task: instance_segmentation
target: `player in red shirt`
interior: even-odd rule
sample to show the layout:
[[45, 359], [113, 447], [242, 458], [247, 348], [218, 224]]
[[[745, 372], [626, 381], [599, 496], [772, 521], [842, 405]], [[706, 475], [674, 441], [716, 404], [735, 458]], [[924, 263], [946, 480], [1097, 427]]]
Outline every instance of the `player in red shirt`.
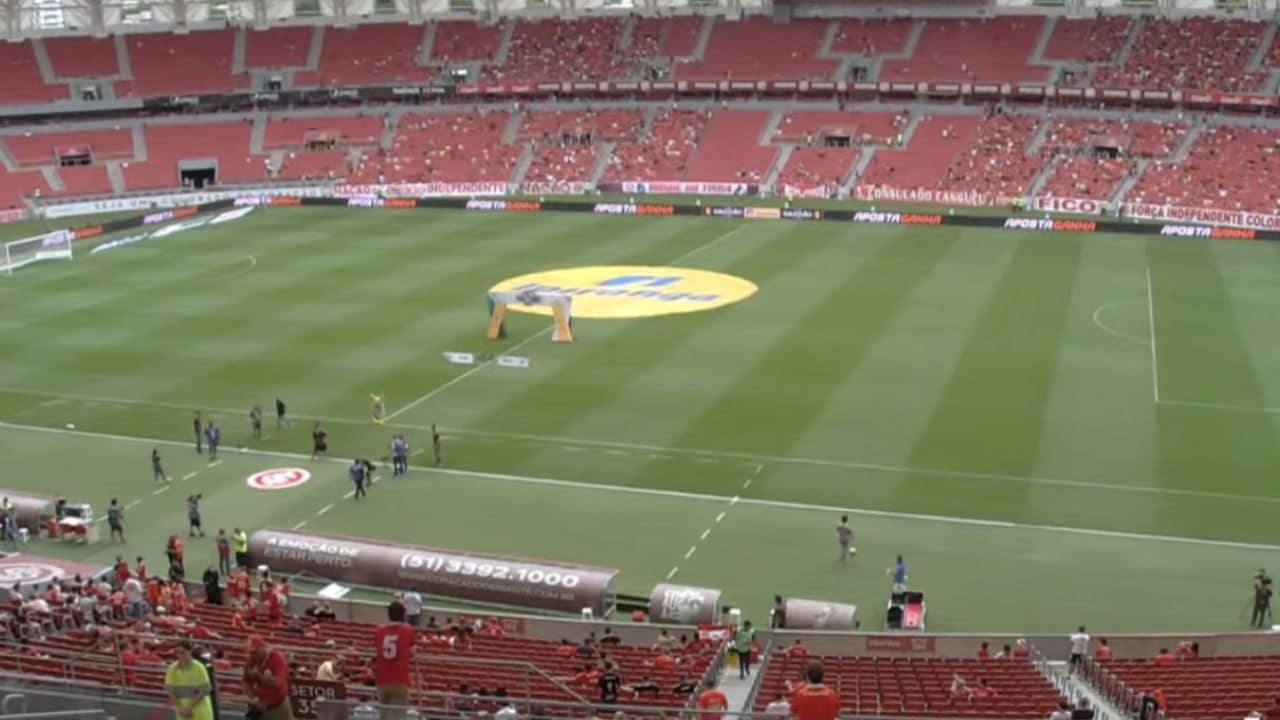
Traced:
[[714, 685], [713, 681], [708, 681], [707, 688], [697, 697], [696, 704], [699, 710], [703, 711], [700, 716], [701, 720], [720, 720], [724, 712], [728, 710], [728, 700], [726, 695]]
[[820, 662], [814, 661], [808, 665], [805, 674], [806, 682], [794, 690], [791, 700], [792, 715], [798, 720], [835, 720], [839, 712], [839, 698], [835, 691], [822, 684], [824, 669]]
[[389, 623], [378, 628], [375, 634], [375, 648], [374, 677], [379, 704], [395, 706], [407, 706], [409, 701], [409, 690], [411, 683], [411, 667], [416, 636], [415, 632], [405, 621], [405, 610], [403, 604], [393, 603], [388, 610]]

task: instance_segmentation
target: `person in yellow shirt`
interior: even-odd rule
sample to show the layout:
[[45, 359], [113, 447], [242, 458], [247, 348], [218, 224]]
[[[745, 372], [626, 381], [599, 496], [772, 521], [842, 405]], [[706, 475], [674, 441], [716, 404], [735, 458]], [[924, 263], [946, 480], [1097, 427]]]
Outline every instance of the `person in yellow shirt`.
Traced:
[[183, 640], [178, 646], [178, 659], [168, 666], [165, 676], [165, 688], [170, 697], [174, 707], [177, 720], [214, 720], [211, 699], [211, 684], [207, 669], [194, 659], [190, 641]]

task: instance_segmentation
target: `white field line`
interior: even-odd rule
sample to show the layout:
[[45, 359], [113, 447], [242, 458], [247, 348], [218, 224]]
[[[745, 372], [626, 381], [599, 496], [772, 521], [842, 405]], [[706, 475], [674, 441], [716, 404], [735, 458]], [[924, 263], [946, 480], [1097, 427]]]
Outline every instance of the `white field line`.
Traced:
[[184, 475], [181, 479], [181, 481], [186, 481], [191, 479], [195, 477], [199, 474], [199, 471], [193, 471]]
[[1209, 402], [1171, 400], [1161, 399], [1158, 404], [1164, 405], [1236, 412], [1243, 412], [1269, 414], [1280, 414], [1280, 407], [1270, 407], [1248, 406]]
[[290, 528], [295, 531], [296, 531], [301, 529], [307, 525], [307, 521], [304, 520], [297, 523]]
[[1146, 267], [1146, 278], [1147, 300], [1150, 338], [1150, 344], [1153, 390], [1153, 399], [1155, 403], [1160, 404], [1160, 391], [1157, 343], [1153, 294], [1153, 287], [1151, 269]]
[[[559, 446], [571, 444], [595, 448], [618, 448], [648, 452], [651, 459], [668, 460], [674, 455], [692, 458], [709, 457], [741, 461], [752, 465], [765, 464], [795, 465], [848, 470], [862, 470], [922, 477], [950, 478], [964, 480], [1021, 483], [1032, 485], [1071, 487], [1111, 492], [1194, 497], [1212, 499], [1280, 504], [1280, 497], [1274, 497], [1071, 479], [937, 468], [925, 468], [858, 461], [796, 456], [783, 456], [694, 448], [680, 448], [619, 441], [507, 432], [440, 426], [440, 431], [454, 436], [469, 437], [477, 441], [488, 439], [516, 440]], [[0, 386], [0, 394], [6, 393], [138, 406], [167, 407], [188, 410], [198, 407], [211, 412], [239, 413], [239, 410], [189, 404], [167, 403], [38, 391]], [[1224, 404], [1161, 400], [1160, 404], [1232, 411], [1280, 414], [1280, 408], [1241, 406]], [[368, 426], [368, 420], [320, 416], [296, 415], [297, 419], [355, 426]], [[431, 426], [405, 423], [387, 423], [386, 429], [429, 431]], [[190, 441], [170, 444], [190, 447]], [[416, 456], [424, 451], [418, 448], [410, 456]]]
[[[966, 526], [984, 527], [1026, 531], [1036, 531], [1152, 542], [1158, 542], [1267, 551], [1280, 551], [1280, 545], [1254, 543], [1039, 524], [840, 507], [826, 505], [739, 497], [728, 498], [718, 495], [626, 486], [608, 485], [530, 476], [410, 465], [411, 471], [462, 478], [475, 478], [513, 483], [635, 495], [717, 502], [728, 501], [752, 506], [912, 520]], [[91, 438], [152, 445], [187, 446], [187, 442], [17, 424], [0, 421], [0, 427], [17, 431]], [[246, 454], [255, 456], [309, 460], [309, 454], [249, 449]], [[333, 457], [322, 459], [328, 462], [347, 464], [350, 460]], [[343, 498], [349, 498], [355, 494], [352, 489]]]
[[1107, 311], [1114, 308], [1146, 302], [1142, 300], [1128, 300], [1101, 304], [1095, 309], [1092, 315], [1093, 324], [1108, 334], [1131, 343], [1147, 348], [1150, 344], [1147, 338], [1129, 334], [1111, 327], [1102, 321], [1102, 315]]
[[[390, 421], [428, 400], [435, 397], [491, 365], [496, 359], [490, 359], [443, 383], [388, 415], [386, 419]], [[732, 236], [747, 226], [744, 224], [719, 235], [668, 262], [663, 266], [673, 266], [698, 254], [712, 247], [719, 242]], [[510, 354], [535, 340], [545, 336], [554, 330], [554, 324], [548, 326], [525, 338], [513, 346], [504, 350], [504, 354]]]
[[[386, 419], [390, 421], [428, 400], [435, 397], [491, 365], [495, 360], [496, 358], [487, 360], [471, 368], [459, 375], [445, 382], [388, 415]], [[535, 340], [544, 336], [554, 330], [554, 325], [550, 325], [525, 338], [511, 347], [504, 350], [504, 354], [510, 354]]]

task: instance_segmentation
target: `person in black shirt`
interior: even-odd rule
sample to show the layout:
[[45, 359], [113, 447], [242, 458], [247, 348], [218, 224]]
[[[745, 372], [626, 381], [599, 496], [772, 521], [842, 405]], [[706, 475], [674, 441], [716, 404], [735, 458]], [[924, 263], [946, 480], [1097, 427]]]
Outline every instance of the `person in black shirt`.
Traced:
[[643, 680], [630, 686], [630, 689], [636, 698], [646, 694], [655, 697], [659, 694], [660, 690], [659, 686], [650, 676], [646, 675]]
[[196, 411], [193, 421], [193, 428], [195, 437], [196, 451], [200, 455], [203, 451], [202, 446], [203, 436], [203, 432], [201, 416], [199, 411]]
[[289, 422], [286, 416], [286, 406], [284, 402], [281, 398], [277, 397], [275, 401], [277, 420], [277, 429], [288, 426]]
[[693, 682], [686, 676], [681, 679], [673, 688], [673, 692], [678, 695], [692, 695], [697, 689], [697, 684]]
[[314, 426], [313, 431], [313, 446], [312, 461], [322, 455], [327, 456], [327, 433], [323, 428], [320, 423], [316, 422]]
[[262, 439], [262, 410], [259, 405], [255, 405], [250, 409], [249, 417], [251, 424], [251, 434], [254, 439]]
[[609, 662], [604, 672], [600, 677], [598, 681], [598, 685], [600, 690], [600, 704], [617, 704], [622, 684], [622, 680], [616, 666], [613, 662]]

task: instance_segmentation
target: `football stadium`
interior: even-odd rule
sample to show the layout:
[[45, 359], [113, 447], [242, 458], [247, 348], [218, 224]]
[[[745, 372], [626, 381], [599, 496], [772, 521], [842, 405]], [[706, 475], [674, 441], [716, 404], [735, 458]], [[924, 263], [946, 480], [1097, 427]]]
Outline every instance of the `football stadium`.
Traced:
[[11, 0], [0, 9], [0, 594], [0, 719], [659, 720], [894, 718], [1224, 720], [1280, 718], [1280, 652], [1269, 571], [1280, 565], [1280, 330], [1280, 8], [1274, 0], [523, 0], [121, 0]]

